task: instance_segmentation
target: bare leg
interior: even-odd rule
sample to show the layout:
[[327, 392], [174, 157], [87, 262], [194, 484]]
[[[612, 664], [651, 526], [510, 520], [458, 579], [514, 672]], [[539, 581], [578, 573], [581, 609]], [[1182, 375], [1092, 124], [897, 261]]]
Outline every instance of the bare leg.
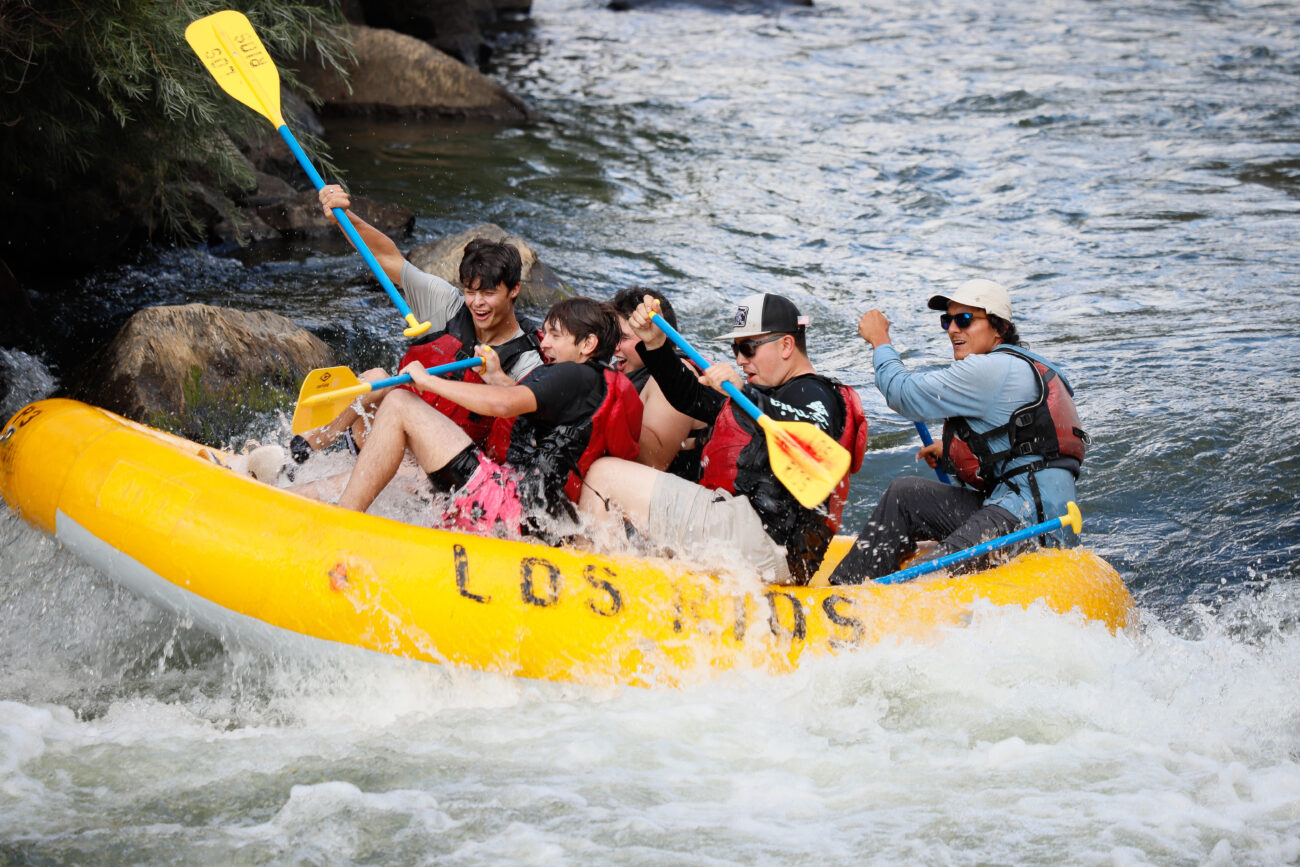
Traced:
[[603, 457], [594, 462], [587, 472], [578, 505], [580, 510], [598, 526], [615, 523], [620, 526], [624, 517], [642, 531], [649, 525], [650, 502], [660, 471], [641, 464], [613, 457]]
[[472, 443], [467, 434], [456, 425], [413, 393], [399, 389], [391, 392], [383, 401], [376, 415], [366, 447], [360, 454], [338, 504], [345, 508], [364, 512], [396, 473], [406, 449], [410, 449], [423, 470], [427, 473], [439, 470]]
[[286, 489], [291, 492], [310, 499], [325, 501], [332, 501], [337, 499], [345, 487], [351, 471], [345, 471], [321, 479], [292, 486]]
[[[347, 484], [352, 471], [351, 469], [315, 480], [286, 487], [285, 490], [310, 499], [329, 502], [337, 502]], [[428, 493], [429, 485], [427, 474], [403, 462], [394, 478], [403, 482], [403, 489], [412, 496]]]
[[[365, 417], [373, 414], [390, 389], [382, 389], [368, 393], [358, 398], [363, 412], [359, 414], [355, 408], [357, 401], [352, 403], [338, 416], [328, 424], [318, 428], [304, 432], [302, 436], [314, 450], [326, 448], [337, 440], [347, 428], [352, 428], [354, 439], [360, 444], [368, 430]], [[362, 381], [376, 381], [389, 376], [384, 370], [378, 368], [365, 371], [361, 376]]]

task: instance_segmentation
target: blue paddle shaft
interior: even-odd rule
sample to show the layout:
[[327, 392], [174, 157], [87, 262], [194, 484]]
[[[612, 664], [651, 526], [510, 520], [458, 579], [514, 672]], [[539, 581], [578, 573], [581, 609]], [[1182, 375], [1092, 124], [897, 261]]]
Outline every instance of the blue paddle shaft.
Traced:
[[1036, 536], [1051, 532], [1063, 526], [1068, 521], [1068, 516], [1062, 516], [1038, 524], [939, 558], [875, 579], [876, 583], [885, 584], [901, 583], [923, 575], [931, 573]]
[[[334, 207], [332, 211], [344, 232], [361, 255], [396, 307], [404, 318], [413, 317], [411, 310], [362, 238], [343, 209]], [[325, 183], [296, 139], [286, 125], [280, 125], [278, 131], [289, 147], [317, 189], [323, 189]]]
[[[933, 444], [933, 440], [924, 422], [915, 422], [915, 426], [923, 445], [928, 446]], [[935, 471], [939, 481], [945, 484], [951, 484], [951, 480], [940, 466], [936, 466]]]
[[[484, 360], [480, 357], [474, 357], [432, 367], [426, 368], [426, 372], [431, 375], [438, 375], [455, 372], [479, 366]], [[376, 391], [380, 389], [412, 382], [412, 376], [408, 373], [403, 373], [395, 376], [380, 380], [371, 383], [371, 391]]]
[[[713, 365], [693, 348], [678, 331], [665, 321], [660, 314], [656, 313], [651, 317], [654, 324], [698, 366], [703, 370]], [[765, 415], [758, 406], [747, 397], [729, 381], [724, 381], [722, 385], [723, 389], [731, 399], [747, 413], [756, 420]]]

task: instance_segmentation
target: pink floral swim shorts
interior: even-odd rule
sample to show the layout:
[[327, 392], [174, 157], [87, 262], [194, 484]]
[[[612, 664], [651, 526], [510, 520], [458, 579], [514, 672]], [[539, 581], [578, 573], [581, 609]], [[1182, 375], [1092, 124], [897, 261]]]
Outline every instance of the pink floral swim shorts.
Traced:
[[517, 479], [512, 470], [493, 461], [480, 453], [478, 468], [462, 488], [456, 492], [453, 504], [443, 517], [442, 526], [475, 534], [518, 537], [521, 533], [523, 510], [517, 490]]

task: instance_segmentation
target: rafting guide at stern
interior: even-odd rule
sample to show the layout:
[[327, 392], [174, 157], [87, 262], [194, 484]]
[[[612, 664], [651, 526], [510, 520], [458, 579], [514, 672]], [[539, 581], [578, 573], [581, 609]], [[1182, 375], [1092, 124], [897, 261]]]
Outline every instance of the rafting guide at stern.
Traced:
[[[417, 317], [432, 324], [433, 331], [421, 337], [406, 352], [398, 367], [419, 361], [426, 368], [473, 357], [475, 346], [491, 346], [499, 362], [488, 371], [464, 370], [453, 375], [465, 381], [512, 385], [542, 364], [536, 325], [517, 316], [514, 304], [520, 292], [522, 261], [515, 245], [478, 238], [467, 244], [458, 272], [463, 291], [435, 275], [424, 272], [407, 261], [390, 238], [349, 211], [351, 199], [339, 185], [325, 185], [317, 194], [325, 214], [333, 219], [334, 209], [343, 209], [385, 273], [397, 284]], [[313, 450], [326, 447], [344, 435], [354, 453], [367, 435], [362, 415], [371, 413], [390, 390], [380, 388], [361, 397], [362, 414], [351, 406], [327, 425], [295, 436], [290, 450], [297, 464], [306, 461]], [[422, 395], [425, 401], [455, 422], [476, 444], [484, 445], [494, 420], [432, 393], [416, 391], [412, 386], [398, 386]], [[389, 376], [382, 368], [363, 372], [362, 379], [376, 382]]]
[[[926, 446], [917, 454], [933, 467], [941, 464], [962, 483], [960, 487], [910, 475], [892, 480], [852, 548], [830, 576], [831, 584], [856, 584], [895, 572], [901, 556], [916, 550], [918, 540], [939, 542], [930, 556], [939, 558], [1064, 512], [1076, 497], [1075, 484], [1090, 437], [1081, 429], [1070, 385], [1053, 364], [1021, 347], [1007, 289], [987, 279], [971, 279], [952, 292], [931, 296], [927, 306], [943, 312], [939, 319], [951, 342], [955, 363], [941, 370], [923, 373], [908, 372], [891, 341], [888, 320], [880, 310], [868, 310], [859, 321], [859, 335], [872, 346], [876, 385], [890, 408], [914, 422], [945, 418], [943, 442]], [[1078, 544], [1076, 535], [1064, 526], [1041, 541], [1063, 547]], [[981, 568], [981, 560], [972, 560], [966, 567]]]
[[807, 584], [816, 572], [839, 525], [848, 485], [848, 473], [839, 473], [834, 491], [813, 507], [803, 506], [775, 473], [760, 426], [723, 391], [727, 383], [773, 419], [809, 423], [851, 453], [851, 472], [859, 469], [866, 445], [866, 421], [855, 391], [815, 372], [806, 352], [806, 319], [787, 297], [758, 293], [745, 298], [738, 306], [732, 330], [715, 339], [729, 342], [745, 378], [731, 364], [715, 363], [698, 377], [683, 364], [652, 319], [657, 307], [648, 295], [627, 320], [640, 341], [635, 350], [675, 409], [713, 427], [713, 433], [703, 451], [699, 484], [653, 468], [617, 458], [602, 458], [592, 464], [578, 505], [595, 523], [626, 519], [652, 541], [684, 554], [702, 554], [707, 546], [723, 544], [737, 551], [767, 582]]

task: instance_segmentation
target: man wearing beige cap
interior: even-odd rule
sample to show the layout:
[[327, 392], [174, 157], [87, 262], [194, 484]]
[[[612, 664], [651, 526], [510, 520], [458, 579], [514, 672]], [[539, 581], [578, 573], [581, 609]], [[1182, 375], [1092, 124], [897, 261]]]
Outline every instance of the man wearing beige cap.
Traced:
[[603, 458], [593, 463], [586, 477], [579, 507], [599, 524], [626, 519], [652, 542], [683, 554], [703, 557], [708, 552], [740, 557], [769, 582], [805, 584], [813, 577], [839, 524], [847, 482], [817, 509], [804, 508], [775, 476], [769, 461], [765, 437], [753, 419], [723, 394], [722, 382], [731, 382], [773, 419], [810, 422], [846, 446], [853, 456], [853, 469], [859, 466], [866, 442], [866, 422], [854, 390], [816, 373], [807, 355], [805, 331], [808, 321], [788, 298], [762, 292], [743, 299], [736, 309], [732, 329], [715, 339], [728, 343], [740, 371], [726, 362], [713, 363], [699, 378], [682, 364], [663, 332], [650, 321], [656, 308], [648, 295], [628, 318], [628, 325], [642, 341], [634, 348], [675, 410], [714, 427], [703, 451], [699, 484], [640, 464], [615, 458]]
[[[1089, 438], [1080, 425], [1069, 384], [1051, 363], [1021, 347], [1007, 289], [988, 279], [971, 279], [950, 292], [931, 296], [927, 306], [943, 312], [939, 320], [951, 343], [955, 362], [944, 369], [922, 373], [909, 372], [891, 343], [887, 318], [878, 310], [868, 310], [859, 321], [859, 334], [874, 347], [875, 382], [890, 408], [914, 422], [944, 418], [944, 442], [923, 448], [917, 455], [934, 467], [940, 463], [961, 482], [959, 487], [916, 476], [903, 476], [891, 482], [850, 552], [836, 568], [830, 579], [832, 584], [854, 584], [895, 572], [901, 556], [915, 550], [919, 540], [939, 542], [932, 555], [937, 558], [1065, 512], [1066, 503], [1075, 499], [1075, 483]], [[1073, 532], [1063, 528], [1045, 543], [1074, 544]]]

